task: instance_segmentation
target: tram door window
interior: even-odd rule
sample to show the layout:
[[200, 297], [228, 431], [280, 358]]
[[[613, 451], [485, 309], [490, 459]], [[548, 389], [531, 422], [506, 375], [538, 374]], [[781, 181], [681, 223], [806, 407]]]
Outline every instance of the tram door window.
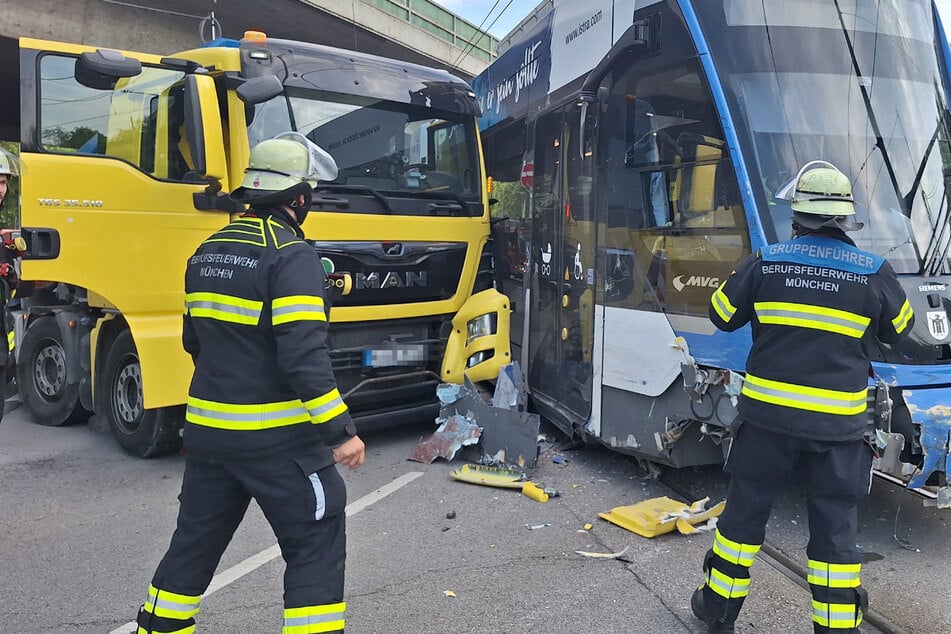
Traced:
[[583, 421], [589, 413], [592, 378], [591, 366], [595, 274], [594, 174], [592, 149], [582, 146], [579, 129], [581, 109], [573, 105], [539, 116], [534, 126], [533, 238], [532, 304], [529, 319], [531, 366], [529, 378], [533, 391], [548, 395]]
[[746, 220], [733, 165], [726, 145], [718, 113], [709, 92], [702, 69], [694, 57], [674, 52], [668, 57], [647, 57], [614, 72], [608, 97], [599, 122], [599, 179], [606, 204], [604, 300], [607, 305], [680, 314], [705, 315], [712, 291], [750, 251]]

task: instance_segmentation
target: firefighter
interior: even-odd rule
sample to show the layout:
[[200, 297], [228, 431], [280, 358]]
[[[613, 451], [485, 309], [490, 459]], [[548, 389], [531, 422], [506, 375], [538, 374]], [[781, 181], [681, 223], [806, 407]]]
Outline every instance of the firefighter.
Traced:
[[2, 148], [0, 148], [0, 209], [2, 209], [9, 190], [9, 186], [10, 180], [18, 175], [17, 162], [15, 157]]
[[355, 469], [364, 462], [365, 450], [335, 383], [328, 351], [324, 269], [316, 250], [304, 240], [302, 228], [318, 180], [336, 179], [337, 169], [332, 157], [298, 133], [285, 133], [253, 147], [243, 184], [231, 196], [236, 201], [250, 204], [251, 210], [205, 240], [186, 264], [183, 346], [196, 362], [187, 401], [183, 440], [187, 450], [177, 526], [167, 552], [157, 568], [137, 620], [139, 634], [193, 633], [201, 598], [252, 497], [256, 500], [277, 537], [287, 567], [284, 576], [284, 632], [302, 633], [343, 631], [345, 623], [344, 582], [346, 489], [334, 463]]
[[765, 529], [774, 500], [800, 473], [805, 487], [809, 523], [808, 578], [812, 594], [812, 619], [815, 632], [858, 632], [868, 600], [860, 580], [861, 558], [856, 546], [857, 505], [870, 489], [872, 448], [865, 440], [867, 425], [867, 389], [871, 366], [868, 353], [879, 342], [894, 343], [913, 328], [914, 314], [890, 264], [884, 258], [859, 250], [845, 232], [859, 230], [849, 179], [830, 163], [814, 160], [804, 166], [787, 190], [792, 196], [793, 240], [767, 246], [747, 258], [713, 294], [709, 314], [717, 328], [731, 332], [751, 321], [753, 343], [746, 365], [746, 374], [738, 405], [740, 423], [725, 468], [732, 475], [725, 509], [719, 520], [713, 546], [704, 559], [705, 581], [690, 599], [693, 612], [713, 632], [731, 632], [749, 588], [751, 567], [765, 539]]

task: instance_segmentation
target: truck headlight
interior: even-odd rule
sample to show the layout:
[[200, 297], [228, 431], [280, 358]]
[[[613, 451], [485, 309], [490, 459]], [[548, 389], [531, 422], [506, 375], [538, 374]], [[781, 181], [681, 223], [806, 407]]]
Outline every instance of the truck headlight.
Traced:
[[496, 334], [497, 330], [497, 315], [494, 313], [486, 313], [467, 322], [467, 337], [466, 344], [467, 346], [475, 339], [482, 337]]

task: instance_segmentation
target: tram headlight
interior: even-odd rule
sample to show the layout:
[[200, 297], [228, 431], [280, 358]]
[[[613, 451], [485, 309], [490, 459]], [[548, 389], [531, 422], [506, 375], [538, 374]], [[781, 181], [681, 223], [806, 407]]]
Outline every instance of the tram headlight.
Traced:
[[486, 313], [475, 318], [467, 322], [467, 337], [466, 344], [467, 346], [475, 339], [482, 337], [496, 334], [497, 330], [497, 315], [494, 313]]

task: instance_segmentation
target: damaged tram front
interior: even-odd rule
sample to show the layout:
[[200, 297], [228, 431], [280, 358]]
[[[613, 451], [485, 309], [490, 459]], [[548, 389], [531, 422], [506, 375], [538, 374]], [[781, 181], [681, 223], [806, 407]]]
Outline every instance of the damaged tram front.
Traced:
[[[948, 45], [939, 16], [930, 0], [801, 0], [795, 3], [754, 0], [597, 0], [583, 5], [558, 0], [544, 4], [500, 44], [500, 57], [474, 83], [484, 108], [482, 123], [488, 165], [502, 203], [493, 210], [524, 243], [516, 249], [525, 259], [504, 288], [524, 313], [524, 328], [512, 328], [534, 407], [566, 431], [647, 460], [677, 467], [721, 462], [727, 448], [750, 343], [750, 326], [732, 334], [717, 331], [706, 316], [711, 294], [741, 260], [753, 251], [791, 236], [791, 209], [774, 194], [808, 161], [823, 158], [851, 176], [863, 230], [852, 234], [860, 248], [886, 258], [898, 274], [918, 318], [911, 336], [898, 345], [877, 345], [868, 388], [869, 437], [880, 448], [876, 473], [949, 505], [948, 440], [951, 427], [951, 222], [951, 141]], [[835, 292], [835, 280], [829, 278], [817, 292]]]

